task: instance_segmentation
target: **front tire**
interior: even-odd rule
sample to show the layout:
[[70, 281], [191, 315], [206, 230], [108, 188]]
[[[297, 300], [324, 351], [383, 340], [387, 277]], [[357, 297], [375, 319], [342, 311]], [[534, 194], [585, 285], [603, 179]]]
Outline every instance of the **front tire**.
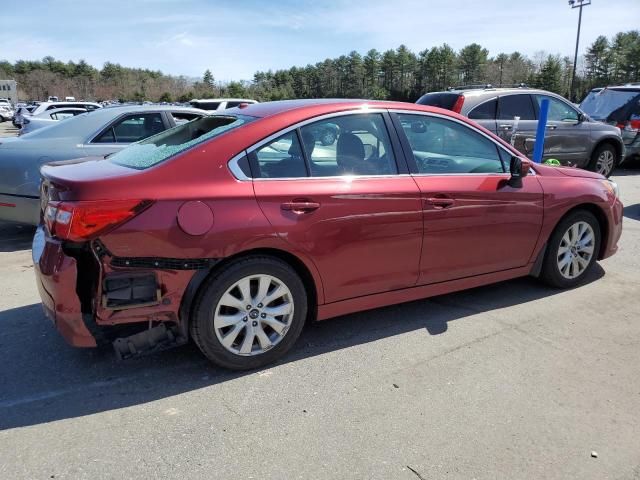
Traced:
[[589, 166], [589, 170], [599, 173], [608, 178], [617, 166], [617, 153], [615, 148], [610, 144], [606, 143], [598, 147], [594, 152], [593, 152]]
[[259, 368], [276, 360], [290, 349], [301, 333], [307, 314], [307, 293], [303, 282], [292, 267], [279, 259], [268, 256], [250, 256], [231, 263], [208, 279], [196, 301], [191, 322], [191, 336], [200, 349], [212, 362], [229, 369], [240, 370]]
[[540, 278], [549, 285], [558, 288], [571, 288], [577, 286], [587, 275], [594, 266], [600, 248], [601, 234], [599, 223], [592, 213], [584, 210], [579, 210], [568, 215], [560, 221], [549, 240]]

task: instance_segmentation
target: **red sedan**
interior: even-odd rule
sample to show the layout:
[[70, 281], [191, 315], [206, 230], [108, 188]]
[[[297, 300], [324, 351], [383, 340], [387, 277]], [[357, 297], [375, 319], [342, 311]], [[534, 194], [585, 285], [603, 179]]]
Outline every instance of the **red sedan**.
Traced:
[[257, 368], [283, 355], [296, 341], [306, 320], [319, 320], [532, 274], [555, 287], [573, 287], [583, 280], [596, 261], [614, 254], [622, 228], [622, 208], [615, 183], [585, 170], [537, 165], [480, 126], [452, 112], [414, 104], [370, 101], [312, 100], [247, 105], [196, 120], [154, 136], [107, 158], [42, 167], [42, 223], [34, 237], [33, 252], [39, 290], [45, 310], [69, 344], [86, 348], [112, 342], [119, 356], [124, 358], [188, 342], [191, 337], [207, 357], [219, 365], [236, 369]]

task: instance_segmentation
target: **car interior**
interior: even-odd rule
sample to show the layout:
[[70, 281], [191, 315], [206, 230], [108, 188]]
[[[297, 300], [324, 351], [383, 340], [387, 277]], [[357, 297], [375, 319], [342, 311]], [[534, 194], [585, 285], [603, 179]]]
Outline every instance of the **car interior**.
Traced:
[[[257, 177], [268, 178], [295, 178], [308, 176], [319, 177], [351, 175], [388, 175], [398, 172], [393, 156], [387, 131], [382, 117], [378, 115], [350, 115], [314, 123], [300, 128], [303, 147], [299, 141], [296, 131], [289, 132], [256, 151], [254, 166], [258, 171]], [[323, 145], [320, 139], [321, 132], [328, 130], [338, 131], [336, 140], [330, 145]]]
[[480, 173], [502, 173], [506, 171], [499, 150], [494, 143], [466, 127], [453, 122], [439, 118], [411, 115], [400, 116], [400, 120], [410, 145], [419, 173], [431, 174]]

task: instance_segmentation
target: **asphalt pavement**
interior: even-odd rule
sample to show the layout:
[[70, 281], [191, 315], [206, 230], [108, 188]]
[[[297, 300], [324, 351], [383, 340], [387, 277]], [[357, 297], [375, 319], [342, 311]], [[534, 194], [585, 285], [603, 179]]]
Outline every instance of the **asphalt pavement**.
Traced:
[[118, 363], [112, 352], [69, 348], [41, 312], [29, 249], [33, 229], [0, 224], [0, 479], [112, 479], [188, 478], [225, 479], [640, 479], [640, 177], [640, 170], [619, 170], [614, 177], [620, 185], [625, 208], [624, 230], [618, 255], [600, 263], [585, 285], [570, 291], [553, 290], [527, 278], [343, 317], [307, 327], [296, 347], [280, 362], [260, 372], [234, 373], [210, 365], [193, 345], [138, 359]]

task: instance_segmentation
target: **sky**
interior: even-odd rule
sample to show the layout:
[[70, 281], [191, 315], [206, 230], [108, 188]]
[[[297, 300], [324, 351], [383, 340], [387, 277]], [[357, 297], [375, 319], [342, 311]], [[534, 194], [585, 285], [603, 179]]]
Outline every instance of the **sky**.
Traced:
[[[382, 51], [404, 44], [416, 53], [430, 47], [447, 43], [457, 50], [473, 42], [479, 43], [493, 55], [517, 51], [532, 56], [539, 51], [573, 56], [579, 10], [570, 8], [566, 0], [368, 0], [359, 2], [343, 0], [114, 0], [1, 0], [0, 11], [3, 26], [0, 30], [0, 60], [37, 59], [50, 55], [62, 61], [83, 59], [100, 69], [106, 60], [130, 67], [149, 68], [171, 74], [199, 77], [209, 68], [217, 81], [250, 80], [255, 72], [308, 65], [354, 51], [364, 54], [372, 48]], [[592, 0], [592, 5], [583, 8], [581, 52], [600, 35], [611, 36], [618, 32], [640, 28], [640, 0]]]

